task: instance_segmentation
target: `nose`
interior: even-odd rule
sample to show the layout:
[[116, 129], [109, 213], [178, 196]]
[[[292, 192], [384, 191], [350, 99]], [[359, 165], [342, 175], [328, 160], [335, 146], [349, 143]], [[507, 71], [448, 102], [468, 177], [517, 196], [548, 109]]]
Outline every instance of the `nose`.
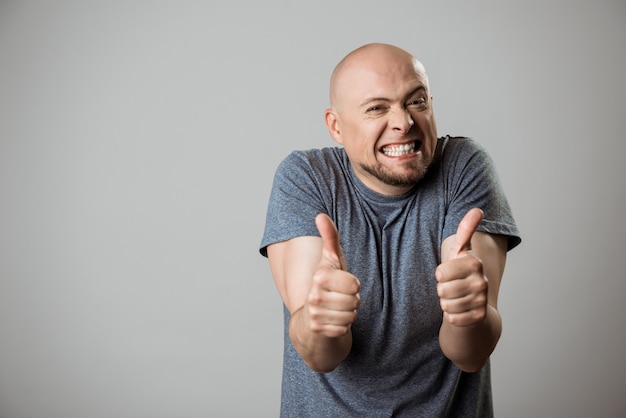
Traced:
[[389, 122], [391, 129], [400, 133], [407, 133], [414, 124], [414, 121], [410, 113], [405, 109], [395, 109], [390, 112], [390, 117]]

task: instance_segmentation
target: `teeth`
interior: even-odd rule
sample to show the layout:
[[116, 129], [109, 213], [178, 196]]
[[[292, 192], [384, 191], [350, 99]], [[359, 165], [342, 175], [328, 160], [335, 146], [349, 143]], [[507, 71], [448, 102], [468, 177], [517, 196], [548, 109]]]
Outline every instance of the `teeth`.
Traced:
[[382, 150], [383, 153], [388, 156], [399, 156], [408, 154], [413, 152], [415, 147], [415, 142], [396, 146], [391, 146], [383, 147]]

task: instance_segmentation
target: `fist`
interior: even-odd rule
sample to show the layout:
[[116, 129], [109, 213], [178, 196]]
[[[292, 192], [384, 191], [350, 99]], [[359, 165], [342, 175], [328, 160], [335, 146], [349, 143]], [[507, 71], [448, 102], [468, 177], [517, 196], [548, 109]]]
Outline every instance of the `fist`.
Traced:
[[356, 320], [357, 310], [360, 304], [360, 298], [359, 294], [360, 284], [357, 278], [347, 271], [347, 267], [339, 239], [338, 231], [331, 219], [326, 214], [321, 214], [316, 217], [316, 225], [322, 239], [322, 253], [321, 258], [313, 278], [307, 301], [308, 314], [311, 331], [330, 337], [339, 337], [349, 332], [352, 324]]
[[482, 261], [473, 254], [471, 248], [471, 241], [474, 234], [483, 217], [483, 213], [480, 209], [474, 208], [467, 213], [459, 224], [456, 235], [450, 238], [452, 242], [451, 246], [446, 249], [447, 254], [442, 254], [443, 262], [437, 268], [435, 274], [438, 282], [437, 289], [441, 308], [444, 314], [444, 320], [456, 326], [466, 327], [475, 325], [486, 319], [488, 302], [488, 281], [484, 274]]

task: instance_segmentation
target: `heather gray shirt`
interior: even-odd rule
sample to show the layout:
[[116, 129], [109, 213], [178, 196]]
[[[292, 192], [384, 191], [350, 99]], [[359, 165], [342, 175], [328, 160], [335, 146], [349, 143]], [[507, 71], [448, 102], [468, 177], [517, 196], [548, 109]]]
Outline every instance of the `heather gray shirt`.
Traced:
[[265, 256], [267, 245], [301, 236], [319, 236], [314, 219], [319, 212], [327, 213], [337, 226], [349, 269], [361, 282], [361, 306], [352, 328], [353, 344], [349, 355], [332, 373], [322, 374], [311, 371], [303, 362], [292, 345], [288, 335], [289, 312], [285, 309], [285, 330], [281, 417], [374, 417], [395, 416], [418, 417], [488, 417], [493, 415], [489, 364], [476, 373], [463, 373], [442, 354], [438, 340], [442, 316], [436, 289], [435, 269], [440, 262], [441, 243], [446, 237], [455, 233], [459, 222], [469, 209], [479, 206], [484, 212], [484, 219], [477, 230], [509, 236], [509, 250], [520, 243], [519, 233], [491, 160], [483, 148], [469, 138], [444, 137], [438, 140], [434, 162], [428, 174], [409, 192], [400, 196], [385, 196], [368, 189], [355, 175], [342, 147], [293, 152], [279, 165], [274, 180], [260, 252]]

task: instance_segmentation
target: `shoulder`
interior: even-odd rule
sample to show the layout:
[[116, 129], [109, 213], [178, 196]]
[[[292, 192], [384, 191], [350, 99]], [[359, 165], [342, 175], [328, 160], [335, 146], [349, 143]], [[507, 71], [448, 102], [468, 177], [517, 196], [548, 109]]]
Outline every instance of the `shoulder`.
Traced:
[[320, 213], [329, 213], [338, 194], [338, 188], [345, 189], [344, 152], [342, 148], [326, 148], [322, 149], [299, 150], [292, 152], [283, 159], [276, 171], [268, 205], [265, 230], [261, 248], [261, 253], [266, 256], [266, 247], [270, 244], [302, 236], [317, 236], [317, 230], [314, 220], [316, 215]]
[[438, 139], [438, 143], [441, 153], [445, 156], [451, 156], [470, 155], [478, 153], [481, 154], [487, 154], [485, 147], [471, 137], [455, 136], [446, 136]]
[[331, 166], [340, 165], [345, 159], [345, 152], [343, 148], [335, 147], [326, 147], [328, 148], [301, 150], [297, 150], [293, 151], [285, 157], [281, 163], [281, 166], [286, 166], [290, 167], [297, 166], [308, 166], [314, 168], [322, 166]]
[[301, 150], [293, 151], [285, 157], [279, 165], [276, 172], [277, 180], [283, 179], [297, 183], [306, 182], [321, 183], [323, 184], [332, 183], [345, 177], [348, 172], [348, 161], [347, 156], [343, 148], [337, 147], [328, 148]]
[[439, 139], [437, 156], [440, 160], [444, 171], [450, 174], [464, 175], [467, 174], [467, 170], [474, 171], [479, 170], [494, 170], [493, 161], [486, 148], [481, 144], [472, 138], [468, 137], [457, 137], [447, 136]]

